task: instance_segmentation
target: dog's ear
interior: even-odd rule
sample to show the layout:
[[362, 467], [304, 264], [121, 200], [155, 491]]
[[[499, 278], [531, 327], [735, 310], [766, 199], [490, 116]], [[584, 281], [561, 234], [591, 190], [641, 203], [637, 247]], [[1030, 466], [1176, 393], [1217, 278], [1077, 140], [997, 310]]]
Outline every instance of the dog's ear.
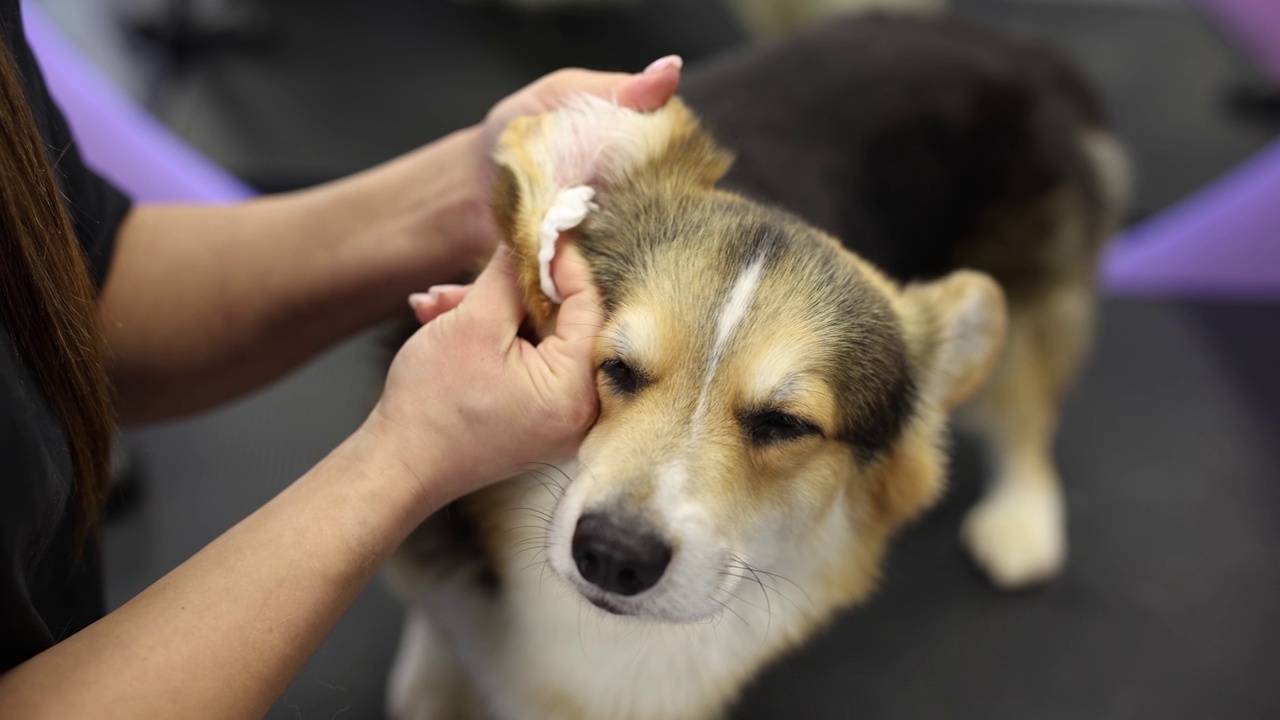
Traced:
[[591, 213], [607, 202], [611, 193], [624, 191], [629, 185], [646, 180], [704, 189], [713, 186], [728, 169], [732, 157], [717, 147], [685, 106], [676, 98], [657, 111], [643, 114], [594, 97], [582, 95], [555, 112], [515, 119], [499, 138], [494, 156], [497, 172], [493, 211], [499, 228], [512, 248], [527, 308], [535, 327], [544, 333], [552, 323], [559, 298], [550, 275], [550, 263], [561, 235], [589, 222]]
[[936, 281], [907, 286], [903, 294], [905, 328], [917, 373], [917, 388], [920, 399], [932, 407], [948, 411], [968, 399], [987, 379], [999, 358], [1006, 334], [1007, 316], [1004, 296], [998, 284], [985, 274], [962, 269]]

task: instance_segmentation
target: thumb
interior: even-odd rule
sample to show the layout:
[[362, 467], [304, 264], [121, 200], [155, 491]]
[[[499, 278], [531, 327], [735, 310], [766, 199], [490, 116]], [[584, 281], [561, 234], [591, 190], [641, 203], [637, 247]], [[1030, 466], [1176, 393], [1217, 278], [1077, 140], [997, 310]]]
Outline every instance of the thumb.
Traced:
[[489, 327], [503, 339], [513, 339], [525, 317], [526, 312], [516, 278], [516, 272], [510, 249], [505, 245], [500, 245], [488, 265], [476, 280], [457, 308], [465, 314], [482, 319], [482, 325]]
[[565, 297], [558, 314], [554, 335], [545, 342], [555, 342], [552, 346], [573, 359], [590, 358], [594, 348], [594, 341], [598, 336], [604, 324], [604, 311], [602, 299], [596, 286], [592, 281], [589, 266], [573, 244], [566, 244], [553, 261], [552, 271], [556, 285]]

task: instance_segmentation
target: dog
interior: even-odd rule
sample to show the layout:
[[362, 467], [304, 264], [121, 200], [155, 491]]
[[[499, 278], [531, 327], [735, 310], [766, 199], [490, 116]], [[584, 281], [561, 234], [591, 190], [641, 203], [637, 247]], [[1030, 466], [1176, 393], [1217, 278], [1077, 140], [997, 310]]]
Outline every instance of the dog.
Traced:
[[[423, 524], [396, 554], [387, 572], [409, 615], [389, 684], [389, 712], [394, 718], [673, 720], [721, 718], [754, 675], [873, 592], [891, 538], [935, 503], [944, 489], [950, 416], [972, 425], [990, 449], [994, 471], [987, 493], [963, 522], [962, 541], [996, 586], [1016, 589], [1052, 578], [1065, 561], [1064, 500], [1051, 452], [1059, 405], [1089, 347], [1099, 252], [1122, 219], [1128, 183], [1126, 158], [1086, 86], [1065, 61], [1038, 46], [947, 21], [883, 17], [841, 21], [772, 46], [747, 50], [687, 78], [680, 99], [646, 115], [587, 98], [554, 113], [514, 121], [499, 140], [494, 213], [514, 252], [531, 319], [539, 329], [553, 326], [555, 306], [541, 270], [549, 243], [574, 242], [602, 295], [606, 319], [595, 344], [601, 412], [574, 462], [539, 469], [465, 497]], [[561, 238], [547, 221], [568, 203], [586, 217]]]

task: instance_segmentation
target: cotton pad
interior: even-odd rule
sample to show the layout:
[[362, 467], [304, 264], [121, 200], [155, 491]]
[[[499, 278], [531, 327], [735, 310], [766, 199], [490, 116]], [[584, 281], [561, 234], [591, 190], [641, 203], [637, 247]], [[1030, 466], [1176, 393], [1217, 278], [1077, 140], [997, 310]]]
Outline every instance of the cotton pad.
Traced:
[[551, 276], [551, 263], [554, 258], [560, 233], [574, 228], [581, 224], [589, 212], [598, 208], [591, 201], [595, 193], [593, 188], [584, 185], [563, 189], [557, 195], [554, 202], [545, 215], [541, 226], [538, 256], [542, 292], [553, 302], [558, 304], [564, 301], [558, 291]]

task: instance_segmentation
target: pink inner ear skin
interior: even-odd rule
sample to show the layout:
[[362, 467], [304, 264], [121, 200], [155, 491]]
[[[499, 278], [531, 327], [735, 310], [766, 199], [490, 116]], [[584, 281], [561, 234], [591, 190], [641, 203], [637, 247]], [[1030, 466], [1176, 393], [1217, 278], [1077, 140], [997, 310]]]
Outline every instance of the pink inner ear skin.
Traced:
[[605, 174], [606, 168], [601, 167], [601, 161], [605, 154], [601, 143], [604, 139], [604, 134], [600, 132], [600, 119], [593, 123], [575, 122], [567, 122], [562, 134], [554, 140], [550, 148], [557, 187], [569, 188], [589, 183]]
[[604, 186], [631, 166], [643, 162], [654, 144], [663, 141], [665, 125], [657, 115], [646, 115], [597, 97], [584, 95], [571, 99], [542, 125], [541, 150], [532, 147], [540, 172], [553, 179], [554, 199], [540, 220], [538, 255], [541, 289], [544, 295], [557, 304], [563, 301], [550, 273], [560, 234], [577, 227], [597, 207], [592, 202], [596, 187]]
[[545, 149], [557, 188], [567, 188], [587, 184], [597, 184], [612, 175], [619, 163], [626, 163], [627, 156], [643, 154], [642, 128], [645, 123], [643, 114], [604, 99], [583, 94], [567, 102], [555, 115], [554, 119], [548, 124]]

